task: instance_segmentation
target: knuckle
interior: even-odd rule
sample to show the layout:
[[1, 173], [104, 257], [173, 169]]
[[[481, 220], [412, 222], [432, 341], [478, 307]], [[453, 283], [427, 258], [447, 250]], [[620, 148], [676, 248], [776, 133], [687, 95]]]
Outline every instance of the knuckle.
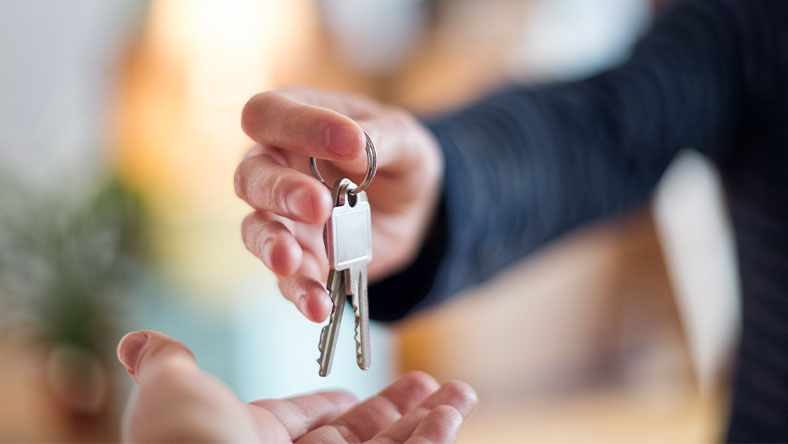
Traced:
[[272, 208], [276, 195], [280, 194], [278, 186], [281, 179], [282, 174], [272, 171], [269, 165], [261, 160], [261, 158], [252, 158], [244, 161], [240, 164], [236, 170], [234, 181], [235, 191], [237, 196], [248, 203], [255, 208], [267, 210]]
[[260, 188], [266, 190], [266, 199], [270, 208], [272, 209], [276, 209], [276, 212], [282, 215], [287, 211], [287, 194], [286, 190], [293, 187], [286, 175], [282, 174], [276, 174], [268, 177], [268, 185]]

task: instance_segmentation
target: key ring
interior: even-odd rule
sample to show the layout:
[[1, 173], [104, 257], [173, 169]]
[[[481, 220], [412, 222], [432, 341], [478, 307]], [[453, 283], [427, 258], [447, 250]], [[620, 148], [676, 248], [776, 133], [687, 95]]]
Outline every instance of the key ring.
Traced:
[[[360, 185], [353, 189], [348, 191], [348, 194], [357, 194], [363, 192], [371, 183], [376, 173], [377, 164], [376, 157], [376, 152], [372, 141], [368, 134], [364, 130], [364, 134], [366, 141], [366, 151], [368, 159], [368, 168], [364, 179]], [[315, 157], [309, 157], [310, 169], [313, 176], [326, 186], [330, 188], [321, 175], [317, 166]]]

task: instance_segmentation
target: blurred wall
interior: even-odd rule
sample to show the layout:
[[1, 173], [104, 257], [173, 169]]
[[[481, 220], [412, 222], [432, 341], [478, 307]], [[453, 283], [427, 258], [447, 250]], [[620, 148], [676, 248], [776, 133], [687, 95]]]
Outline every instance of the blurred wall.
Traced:
[[5, 1], [0, 3], [0, 44], [2, 48], [2, 68], [0, 72], [0, 143], [1, 173], [37, 186], [58, 187], [65, 183], [72, 187], [74, 181], [90, 181], [91, 177], [83, 172], [99, 170], [105, 165], [108, 147], [112, 144], [113, 116], [109, 113], [116, 86], [116, 66], [144, 11], [142, 2], [108, 2], [97, 0], [78, 0], [67, 2], [47, 0]]

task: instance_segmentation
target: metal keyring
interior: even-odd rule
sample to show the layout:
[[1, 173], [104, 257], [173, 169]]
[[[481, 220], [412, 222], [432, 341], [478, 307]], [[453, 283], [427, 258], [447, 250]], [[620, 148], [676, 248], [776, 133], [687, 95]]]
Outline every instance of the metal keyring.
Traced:
[[[363, 192], [371, 183], [376, 173], [377, 164], [376, 163], [376, 154], [374, 146], [368, 134], [364, 130], [364, 135], [366, 139], [366, 151], [368, 159], [368, 168], [364, 179], [359, 186], [347, 192], [350, 194], [355, 194]], [[310, 157], [310, 168], [312, 175], [322, 183], [330, 188], [321, 175], [317, 166], [315, 157]]]

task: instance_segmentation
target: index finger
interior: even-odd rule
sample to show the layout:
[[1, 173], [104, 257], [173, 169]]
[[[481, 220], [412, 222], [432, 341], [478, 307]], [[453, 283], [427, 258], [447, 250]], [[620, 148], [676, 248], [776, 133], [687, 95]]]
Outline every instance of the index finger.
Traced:
[[241, 121], [244, 132], [254, 140], [262, 145], [273, 146], [306, 156], [332, 160], [349, 160], [358, 157], [364, 148], [365, 140], [362, 129], [350, 118], [330, 109], [298, 102], [275, 92], [265, 92], [253, 96], [244, 107]]

